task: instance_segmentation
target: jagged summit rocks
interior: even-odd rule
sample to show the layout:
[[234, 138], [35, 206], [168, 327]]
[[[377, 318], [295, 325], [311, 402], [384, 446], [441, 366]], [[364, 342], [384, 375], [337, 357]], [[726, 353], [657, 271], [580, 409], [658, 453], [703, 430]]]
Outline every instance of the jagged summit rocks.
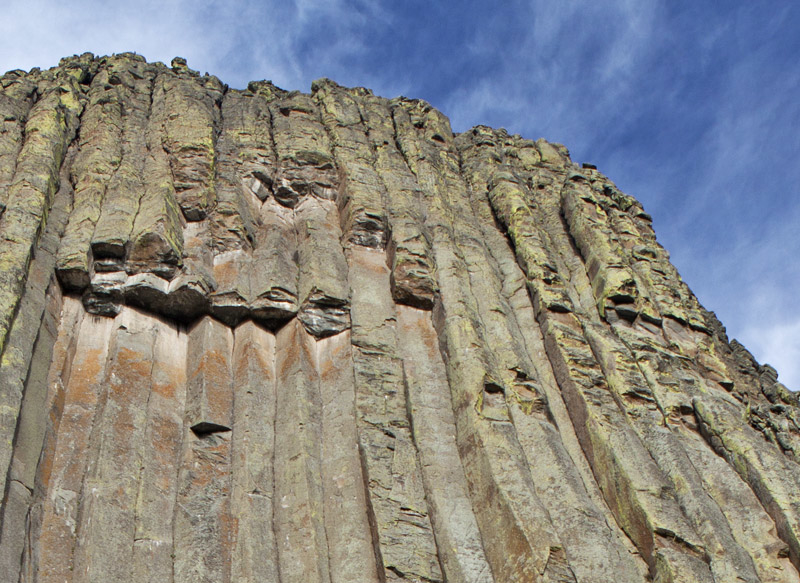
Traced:
[[87, 54], [66, 59], [52, 70], [12, 71], [0, 77], [0, 480], [0, 582], [451, 582], [800, 582], [800, 422], [797, 399], [702, 307], [671, 265], [642, 207], [590, 164], [575, 165], [564, 147], [481, 126], [454, 136], [446, 117], [421, 100], [389, 99], [319, 79], [307, 95], [258, 80], [237, 91], [175, 58], [170, 68], [130, 53], [100, 58]]

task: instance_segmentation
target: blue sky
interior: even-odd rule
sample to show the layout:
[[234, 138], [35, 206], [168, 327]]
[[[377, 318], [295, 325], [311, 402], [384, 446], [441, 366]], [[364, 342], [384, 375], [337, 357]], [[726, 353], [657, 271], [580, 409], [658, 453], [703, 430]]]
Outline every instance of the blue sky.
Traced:
[[385, 97], [404, 95], [426, 99], [449, 116], [456, 132], [481, 123], [504, 128], [532, 139], [540, 137], [566, 144], [577, 162], [593, 162], [625, 191], [641, 200], [654, 218], [658, 237], [697, 296], [760, 361], [775, 365], [788, 388], [800, 389], [800, 62], [800, 3], [790, 1], [566, 0], [428, 2], [416, 1], [306, 0], [263, 2], [186, 0], [125, 2], [6, 0], [0, 25], [0, 70], [54, 66], [60, 57], [89, 50], [99, 55], [132, 50], [152, 61], [184, 56], [192, 68], [213, 73], [233, 87], [244, 87], [249, 80], [270, 79], [283, 88], [308, 91], [312, 80], [326, 75], [342, 84], [367, 86]]

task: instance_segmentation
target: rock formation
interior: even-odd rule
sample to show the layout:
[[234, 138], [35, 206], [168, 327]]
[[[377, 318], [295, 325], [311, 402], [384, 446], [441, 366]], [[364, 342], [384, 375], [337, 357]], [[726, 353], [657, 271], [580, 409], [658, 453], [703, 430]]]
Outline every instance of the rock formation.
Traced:
[[574, 165], [563, 146], [480, 126], [456, 136], [445, 117], [422, 100], [383, 98], [320, 79], [309, 94], [284, 91], [265, 81], [237, 91], [175, 59], [170, 67], [128, 53], [100, 59], [86, 53], [47, 71], [11, 71], [0, 78], [0, 431], [0, 582], [124, 582], [381, 583], [385, 582], [514, 583], [521, 582], [800, 583], [800, 412], [796, 398], [698, 303], [657, 242], [643, 207], [590, 165]]

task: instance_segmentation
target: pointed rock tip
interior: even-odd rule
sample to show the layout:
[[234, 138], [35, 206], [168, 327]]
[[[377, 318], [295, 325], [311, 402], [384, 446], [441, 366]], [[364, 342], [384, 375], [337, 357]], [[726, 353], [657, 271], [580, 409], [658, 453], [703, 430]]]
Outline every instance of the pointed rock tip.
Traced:
[[248, 91], [271, 98], [281, 97], [287, 94], [287, 91], [277, 86], [270, 80], [261, 80], [257, 81], [250, 81], [247, 86]]
[[312, 94], [322, 90], [326, 88], [332, 88], [334, 89], [343, 87], [334, 81], [326, 77], [322, 77], [313, 81], [311, 85], [311, 90]]
[[326, 77], [322, 77], [312, 82], [311, 89], [312, 96], [326, 89], [341, 90], [350, 94], [362, 96], [373, 95], [373, 91], [365, 87], [359, 86], [353, 87], [349, 87], [342, 85], [331, 79]]
[[127, 60], [139, 62], [143, 63], [147, 63], [145, 57], [135, 52], [126, 51], [112, 54], [111, 58], [118, 60]]
[[170, 64], [173, 69], [188, 69], [187, 60], [182, 57], [177, 56], [172, 59]]
[[95, 58], [94, 54], [90, 52], [85, 52], [80, 55], [76, 54], [72, 56], [60, 59], [58, 67], [73, 67], [87, 64], [92, 62]]

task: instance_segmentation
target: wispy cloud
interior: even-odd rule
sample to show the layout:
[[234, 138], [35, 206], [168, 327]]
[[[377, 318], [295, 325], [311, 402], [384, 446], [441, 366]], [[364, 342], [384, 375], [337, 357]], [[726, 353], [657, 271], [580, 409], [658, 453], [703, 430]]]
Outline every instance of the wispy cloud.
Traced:
[[800, 318], [786, 322], [770, 322], [769, 326], [759, 325], [754, 325], [743, 330], [740, 341], [748, 347], [757, 346], [762, 354], [754, 353], [755, 356], [772, 365], [779, 371], [779, 380], [791, 390], [800, 390], [800, 376], [797, 369], [797, 357], [800, 344]]
[[0, 69], [43, 67], [55, 66], [61, 57], [86, 51], [102, 54], [134, 50], [151, 60], [169, 61], [174, 56], [184, 56], [193, 68], [222, 76], [230, 85], [243, 86], [251, 79], [268, 77], [289, 88], [308, 89], [309, 77], [315, 70], [328, 71], [331, 76], [342, 71], [342, 61], [367, 50], [357, 32], [372, 20], [386, 17], [381, 11], [362, 2], [299, 0], [292, 2], [250, 2], [239, 0], [223, 2], [184, 0], [157, 2], [150, 0], [123, 3], [88, 0], [60, 3], [43, 0], [22, 1], [12, 0], [4, 9], [5, 29], [0, 37]]

